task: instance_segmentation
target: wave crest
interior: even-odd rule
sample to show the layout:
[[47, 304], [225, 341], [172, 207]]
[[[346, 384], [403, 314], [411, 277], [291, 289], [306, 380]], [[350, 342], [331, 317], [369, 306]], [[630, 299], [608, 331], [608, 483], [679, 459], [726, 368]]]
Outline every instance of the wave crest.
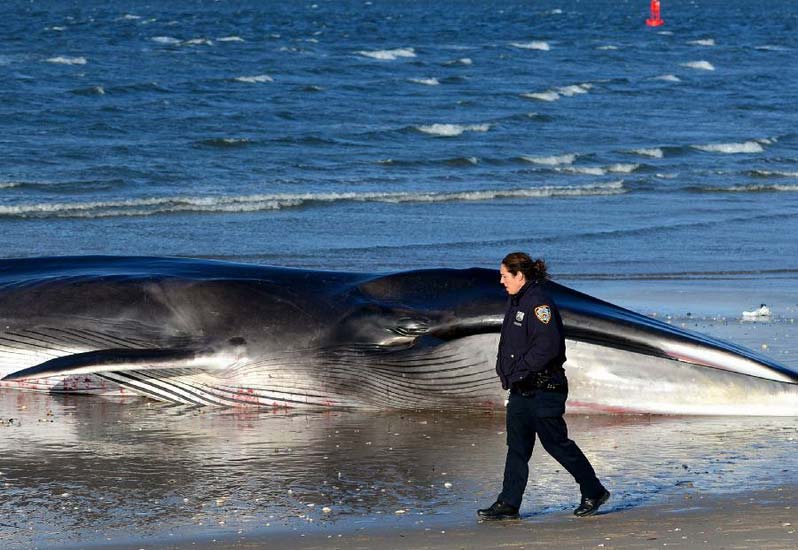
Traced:
[[704, 60], [700, 60], [698, 61], [694, 61], [682, 63], [681, 66], [697, 70], [711, 71], [715, 71], [715, 67], [709, 62]]
[[779, 192], [798, 192], [798, 184], [747, 184], [725, 187], [698, 187], [690, 188], [691, 191], [703, 193], [756, 193]]
[[440, 84], [439, 79], [431, 77], [429, 78], [412, 78], [408, 79], [409, 82], [419, 84], [431, 86], [436, 86]]
[[689, 41], [688, 44], [694, 45], [705, 46], [715, 46], [716, 44], [714, 39], [710, 38], [704, 38], [706, 39], [701, 39]]
[[520, 158], [525, 161], [536, 164], [550, 166], [554, 166], [566, 164], [567, 165], [571, 164], [576, 160], [577, 154], [565, 154], [563, 155], [555, 155], [539, 157], [523, 156]]
[[417, 57], [414, 48], [395, 48], [397, 49], [385, 50], [377, 50], [369, 51], [361, 50], [356, 53], [362, 56], [378, 60], [391, 61], [401, 58], [410, 58]]
[[324, 193], [189, 197], [164, 197], [109, 201], [24, 204], [12, 206], [0, 206], [0, 218], [94, 218], [136, 216], [176, 213], [239, 213], [274, 210], [318, 204], [330, 204], [342, 202], [409, 203], [465, 202], [515, 198], [573, 197], [622, 194], [626, 192], [622, 181], [581, 186], [549, 186], [503, 190], [495, 189], [453, 192], [420, 192]]
[[87, 59], [84, 57], [57, 56], [46, 59], [46, 61], [50, 63], [56, 64], [73, 65], [83, 65], [87, 64]]
[[760, 143], [756, 141], [747, 141], [742, 143], [723, 143], [699, 145], [693, 145], [692, 147], [702, 151], [728, 154], [755, 153], [760, 153], [764, 151], [764, 149]]
[[240, 76], [233, 79], [238, 82], [247, 83], [265, 83], [274, 81], [273, 77], [265, 74], [260, 75], [250, 76]]
[[415, 126], [418, 131], [438, 137], [455, 137], [467, 132], [486, 132], [490, 130], [491, 125], [486, 123], [469, 125], [450, 124], [446, 124], [436, 123], [438, 124]]
[[532, 41], [530, 42], [515, 42], [511, 43], [511, 46], [521, 49], [533, 50], [544, 51], [548, 51], [551, 49], [549, 44], [544, 41]]
[[630, 151], [631, 153], [642, 156], [653, 158], [664, 158], [664, 151], [660, 148], [640, 148], [638, 149], [634, 149]]

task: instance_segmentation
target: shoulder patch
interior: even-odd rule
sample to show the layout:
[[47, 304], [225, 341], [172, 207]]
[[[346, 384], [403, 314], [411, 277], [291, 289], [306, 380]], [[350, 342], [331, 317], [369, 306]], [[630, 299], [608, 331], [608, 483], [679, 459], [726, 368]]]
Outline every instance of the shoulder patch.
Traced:
[[535, 308], [534, 312], [539, 321], [547, 325], [551, 320], [551, 308], [547, 305], [542, 305]]

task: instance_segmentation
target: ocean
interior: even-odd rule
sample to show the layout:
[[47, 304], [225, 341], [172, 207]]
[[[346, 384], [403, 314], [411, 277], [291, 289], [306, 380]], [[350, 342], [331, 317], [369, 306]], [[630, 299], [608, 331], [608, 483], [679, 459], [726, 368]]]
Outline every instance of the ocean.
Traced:
[[428, 267], [496, 266], [505, 253], [518, 249], [546, 258], [556, 278], [797, 277], [798, 236], [798, 9], [788, 0], [760, 4], [740, 0], [663, 2], [664, 27], [647, 28], [648, 2], [591, 1], [481, 2], [448, 0], [441, 2], [173, 2], [158, 6], [141, 1], [5, 2], [0, 8], [0, 246], [2, 257], [97, 254], [186, 256], [335, 270], [390, 271]]
[[[495, 267], [510, 250], [545, 257], [555, 280], [669, 322], [748, 346], [788, 365], [798, 365], [795, 325], [798, 306], [798, 8], [793, 1], [662, 0], [663, 27], [647, 28], [648, 1], [379, 1], [236, 2], [5, 1], [0, 9], [0, 258], [60, 255], [181, 256], [326, 270], [378, 272], [447, 267]], [[372, 528], [442, 529], [473, 524], [475, 509], [490, 504], [499, 488], [505, 449], [504, 414], [449, 415], [441, 412], [282, 412], [179, 407], [135, 399], [126, 401], [0, 391], [0, 543], [10, 548], [100, 545], [127, 540], [136, 545], [286, 532], [344, 537]], [[608, 513], [659, 503], [665, 498], [791, 485], [796, 467], [795, 418], [569, 417], [570, 428], [614, 493]], [[532, 522], [569, 514], [579, 497], [572, 481], [538, 448], [522, 517]], [[774, 312], [765, 322], [741, 323], [740, 313], [763, 302]]]

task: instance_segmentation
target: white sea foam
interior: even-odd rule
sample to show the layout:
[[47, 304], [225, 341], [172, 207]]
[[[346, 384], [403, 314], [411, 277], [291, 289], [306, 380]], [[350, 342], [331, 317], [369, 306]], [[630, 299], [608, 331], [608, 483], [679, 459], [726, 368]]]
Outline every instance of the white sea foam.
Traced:
[[60, 26], [53, 26], [51, 27], [46, 27], [44, 30], [61, 32], [66, 30], [66, 27]]
[[562, 87], [556, 89], [557, 93], [564, 96], [568, 96], [568, 97], [580, 94], [586, 94], [592, 88], [592, 84], [586, 83], [582, 83], [584, 84], [573, 85]]
[[183, 45], [213, 45], [213, 41], [209, 39], [205, 38], [194, 38], [186, 40], [181, 43]]
[[546, 91], [544, 92], [535, 92], [525, 93], [521, 94], [521, 97], [543, 101], [551, 102], [556, 101], [560, 99], [560, 95], [554, 91]]
[[413, 48], [395, 48], [397, 49], [366, 51], [363, 50], [356, 52], [360, 55], [374, 59], [388, 61], [392, 61], [401, 58], [410, 58], [417, 57]]
[[50, 63], [58, 64], [73, 65], [84, 65], [87, 63], [87, 59], [84, 57], [81, 57], [58, 56], [49, 58], [46, 61]]
[[131, 14], [125, 14], [122, 18], [122, 19], [127, 20], [138, 20], [142, 19], [142, 16], [135, 15]]
[[759, 170], [752, 170], [750, 173], [752, 176], [766, 178], [798, 178], [798, 171], [781, 171]]
[[714, 39], [710, 38], [705, 38], [707, 39], [701, 39], [690, 41], [687, 43], [692, 45], [707, 46], [715, 46], [716, 44]]
[[640, 164], [630, 163], [616, 163], [606, 168], [607, 172], [612, 173], [631, 173], [638, 169]]
[[174, 45], [179, 44], [182, 40], [169, 36], [154, 36], [151, 40], [157, 43], [161, 44]]
[[525, 161], [536, 164], [549, 166], [568, 165], [572, 164], [576, 160], [577, 154], [565, 154], [563, 155], [556, 155], [539, 157], [525, 156], [520, 157]]
[[189, 212], [203, 212], [230, 213], [277, 210], [308, 205], [342, 202], [379, 202], [388, 203], [489, 201], [497, 199], [516, 198], [572, 197], [621, 194], [626, 192], [622, 181], [582, 186], [547, 186], [531, 188], [450, 192], [398, 192], [291, 194], [191, 197], [184, 196], [126, 200], [122, 201], [104, 201], [65, 203], [39, 203], [10, 206], [0, 205], [0, 217], [47, 218], [93, 218], [131, 216], [145, 216], [166, 213]]
[[543, 51], [548, 51], [551, 49], [549, 44], [544, 41], [533, 41], [529, 42], [512, 42], [511, 45], [516, 48], [523, 49]]
[[663, 158], [664, 154], [663, 150], [659, 148], [641, 148], [639, 149], [635, 149], [631, 150], [631, 154], [632, 153], [642, 156], [654, 158]]
[[715, 71], [715, 67], [709, 62], [704, 60], [700, 60], [698, 61], [694, 61], [682, 63], [680, 64], [685, 67], [690, 68], [697, 70], [711, 71]]
[[600, 167], [574, 166], [566, 166], [568, 167], [557, 168], [558, 171], [582, 175], [602, 176], [608, 173], [606, 169]]
[[461, 58], [459, 59], [447, 62], [445, 64], [450, 66], [453, 65], [472, 65], [473, 63], [472, 59], [468, 58]]
[[227, 36], [225, 37], [216, 38], [218, 42], [244, 42], [246, 41], [242, 38], [238, 36]]
[[723, 143], [699, 145], [693, 145], [693, 148], [707, 152], [711, 152], [729, 154], [754, 153], [760, 153], [764, 151], [762, 145], [756, 141], [747, 141], [742, 143]]
[[521, 97], [543, 101], [551, 102], [559, 100], [562, 96], [571, 97], [576, 95], [585, 94], [594, 86], [588, 82], [580, 84], [565, 86], [540, 92], [531, 92], [521, 94]]
[[789, 49], [785, 47], [777, 45], [762, 45], [760, 46], [756, 46], [755, 48], [756, 50], [765, 51], [785, 51]]
[[235, 78], [234, 80], [239, 82], [248, 83], [265, 83], [274, 81], [273, 77], [263, 74], [264, 75], [246, 76], [240, 76]]
[[486, 132], [490, 130], [491, 125], [486, 123], [469, 125], [447, 124], [435, 123], [437, 124], [416, 126], [416, 129], [424, 133], [440, 137], [453, 137], [458, 136], [466, 132]]
[[612, 45], [604, 45], [596, 48], [596, 49], [601, 50], [607, 51], [618, 50], [619, 48], [618, 46]]
[[727, 187], [709, 187], [704, 190], [714, 192], [720, 192], [743, 193], [750, 192], [754, 193], [765, 192], [798, 192], [798, 184], [751, 184], [747, 185], [739, 185]]
[[436, 86], [440, 84], [437, 78], [412, 78], [408, 79], [409, 82], [414, 83], [431, 86]]
[[7, 189], [17, 187], [21, 184], [17, 182], [6, 182], [0, 181], [0, 189]]
[[660, 80], [670, 82], [681, 82], [681, 80], [678, 76], [671, 74], [664, 74], [666, 75], [662, 75], [655, 77], [656, 80]]

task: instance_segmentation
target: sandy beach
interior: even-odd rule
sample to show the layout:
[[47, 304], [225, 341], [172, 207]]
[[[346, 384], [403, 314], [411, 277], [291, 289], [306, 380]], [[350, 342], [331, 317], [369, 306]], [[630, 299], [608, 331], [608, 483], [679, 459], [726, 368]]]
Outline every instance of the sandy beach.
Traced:
[[577, 519], [565, 513], [538, 520], [526, 518], [515, 521], [495, 522], [461, 521], [454, 524], [434, 523], [427, 527], [417, 525], [407, 528], [364, 528], [353, 531], [318, 533], [300, 531], [274, 535], [264, 531], [238, 535], [187, 538], [182, 540], [133, 540], [121, 544], [111, 543], [88, 546], [82, 545], [68, 548], [104, 548], [115, 550], [162, 548], [174, 550], [193, 549], [225, 549], [288, 548], [317, 549], [374, 549], [403, 548], [426, 549], [496, 548], [630, 549], [645, 549], [669, 547], [684, 549], [789, 549], [798, 547], [798, 486], [786, 485], [763, 491], [737, 493], [721, 496], [689, 490], [655, 506], [624, 507], [589, 518]]

